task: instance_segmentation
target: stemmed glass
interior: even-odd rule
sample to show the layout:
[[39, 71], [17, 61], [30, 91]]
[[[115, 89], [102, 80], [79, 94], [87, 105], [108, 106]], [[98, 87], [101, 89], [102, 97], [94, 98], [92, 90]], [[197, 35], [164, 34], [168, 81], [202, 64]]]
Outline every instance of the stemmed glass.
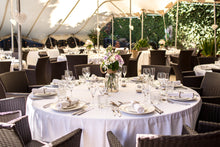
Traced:
[[124, 77], [124, 79], [127, 73], [127, 66], [125, 65], [122, 66], [122, 72]]
[[71, 81], [73, 79], [73, 75], [72, 71], [66, 70], [65, 71], [65, 75], [64, 76], [67, 81]]
[[152, 79], [153, 80], [154, 80], [155, 74], [155, 68], [150, 68], [150, 75]]
[[86, 80], [87, 79], [88, 79], [90, 75], [90, 67], [84, 67], [86, 68], [82, 68], [82, 74]]
[[91, 85], [89, 89], [90, 93], [92, 97], [92, 105], [95, 106], [95, 95], [97, 88], [95, 85]]

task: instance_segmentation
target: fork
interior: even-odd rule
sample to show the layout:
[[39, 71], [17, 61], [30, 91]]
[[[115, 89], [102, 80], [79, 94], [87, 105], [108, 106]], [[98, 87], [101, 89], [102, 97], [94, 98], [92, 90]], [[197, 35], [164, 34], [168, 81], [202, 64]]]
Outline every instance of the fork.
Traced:
[[156, 106], [154, 105], [152, 101], [150, 101], [153, 106], [155, 107], [155, 111], [160, 114], [162, 114], [164, 112]]

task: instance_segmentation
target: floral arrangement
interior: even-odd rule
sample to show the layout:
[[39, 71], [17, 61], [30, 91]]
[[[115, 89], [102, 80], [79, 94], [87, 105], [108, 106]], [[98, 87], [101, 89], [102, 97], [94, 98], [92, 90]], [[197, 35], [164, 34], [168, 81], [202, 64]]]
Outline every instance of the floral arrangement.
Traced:
[[159, 44], [161, 47], [166, 45], [164, 44], [166, 43], [164, 39], [160, 39], [159, 42]]
[[124, 62], [121, 56], [119, 55], [118, 54], [118, 53], [113, 52], [112, 47], [113, 46], [108, 46], [106, 50], [106, 53], [104, 57], [104, 60], [101, 66], [104, 71], [108, 71], [106, 70], [111, 69], [112, 71], [116, 71], [120, 69], [118, 68], [121, 68], [124, 63]]
[[93, 46], [93, 42], [91, 40], [87, 40], [84, 45], [87, 49], [91, 49]]

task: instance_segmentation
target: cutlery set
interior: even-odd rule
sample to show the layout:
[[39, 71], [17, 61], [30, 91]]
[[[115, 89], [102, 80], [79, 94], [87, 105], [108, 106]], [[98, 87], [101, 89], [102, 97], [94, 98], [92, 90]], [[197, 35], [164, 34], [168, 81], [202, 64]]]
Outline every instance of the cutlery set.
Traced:
[[83, 114], [93, 109], [94, 108], [90, 108], [86, 109], [81, 109], [76, 111], [71, 114], [73, 115], [77, 115], [78, 116]]

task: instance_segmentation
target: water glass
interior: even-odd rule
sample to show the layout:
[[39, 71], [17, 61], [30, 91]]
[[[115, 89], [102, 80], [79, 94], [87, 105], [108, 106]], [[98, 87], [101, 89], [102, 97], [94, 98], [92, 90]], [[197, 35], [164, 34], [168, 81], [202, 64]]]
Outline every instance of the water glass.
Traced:
[[156, 90], [152, 90], [151, 92], [150, 90], [150, 101], [154, 104], [156, 105], [159, 104], [160, 100], [161, 100], [161, 96], [160, 91]]
[[89, 79], [90, 75], [90, 67], [84, 67], [86, 68], [82, 68], [82, 75], [86, 78], [84, 79]]
[[69, 70], [65, 70], [65, 75], [64, 76], [67, 81], [71, 81], [73, 78], [73, 72]]
[[127, 73], [127, 66], [125, 65], [122, 66], [122, 72], [124, 77], [124, 79]]

